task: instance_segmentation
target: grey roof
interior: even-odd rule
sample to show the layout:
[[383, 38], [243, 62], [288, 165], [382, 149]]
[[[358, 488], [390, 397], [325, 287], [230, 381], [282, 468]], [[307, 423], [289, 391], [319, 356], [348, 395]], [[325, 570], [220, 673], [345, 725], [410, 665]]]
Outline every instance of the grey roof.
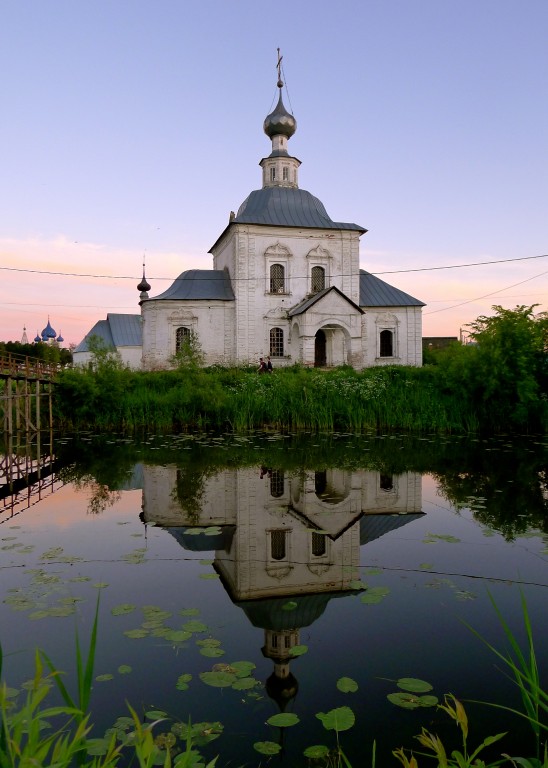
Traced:
[[89, 352], [88, 340], [92, 336], [98, 336], [109, 347], [136, 346], [141, 346], [142, 342], [142, 323], [140, 315], [121, 314], [109, 313], [106, 320], [102, 320], [97, 322], [75, 349], [74, 352]]
[[360, 270], [360, 298], [359, 302], [361, 307], [373, 307], [380, 306], [384, 307], [395, 306], [426, 306], [423, 302], [396, 288], [364, 270]]
[[231, 301], [235, 299], [228, 272], [224, 270], [202, 270], [194, 269], [183, 272], [166, 291], [157, 296], [143, 301], [170, 300], [210, 300]]
[[424, 517], [424, 512], [419, 513], [397, 514], [392, 513], [382, 514], [365, 514], [360, 520], [360, 545], [363, 545], [380, 537], [409, 523]]
[[356, 223], [332, 222], [320, 200], [307, 191], [297, 188], [274, 186], [252, 191], [240, 207], [233, 223], [248, 223], [275, 226], [283, 226], [312, 228], [353, 230], [362, 233], [368, 231]]
[[335, 291], [340, 295], [353, 307], [361, 314], [364, 313], [362, 309], [353, 302], [341, 291], [336, 286], [332, 286], [326, 288], [301, 302], [288, 311], [288, 316], [291, 317], [304, 313], [320, 299], [331, 291]]

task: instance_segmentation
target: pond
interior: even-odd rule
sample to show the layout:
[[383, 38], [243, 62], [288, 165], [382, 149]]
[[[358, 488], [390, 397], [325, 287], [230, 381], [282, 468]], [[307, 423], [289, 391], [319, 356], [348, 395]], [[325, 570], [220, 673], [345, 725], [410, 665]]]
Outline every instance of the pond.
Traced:
[[[381, 434], [178, 434], [141, 438], [88, 434], [42, 437], [38, 443], [16, 438], [4, 447], [0, 491], [0, 635], [7, 683], [16, 689], [33, 676], [35, 646], [47, 652], [74, 691], [75, 637], [87, 650], [98, 600], [98, 642], [91, 707], [96, 738], [116, 723], [124, 730], [128, 702], [140, 714], [163, 712], [167, 719], [155, 729], [184, 737], [189, 721], [196, 725], [197, 747], [207, 760], [219, 754], [218, 766], [311, 765], [303, 752], [314, 745], [336, 746], [336, 732], [329, 728], [334, 709], [355, 723], [338, 736], [352, 765], [369, 765], [374, 741], [378, 766], [397, 765], [392, 749], [419, 747], [414, 737], [424, 726], [438, 733], [451, 749], [459, 746], [455, 724], [432, 704], [450, 692], [465, 702], [471, 723], [470, 746], [502, 730], [510, 733], [486, 755], [534, 754], [528, 723], [477, 701], [521, 707], [519, 692], [484, 639], [502, 651], [507, 645], [497, 609], [521, 643], [525, 639], [522, 596], [531, 618], [542, 681], [548, 670], [546, 603], [548, 595], [548, 443], [544, 438], [504, 436], [492, 439]], [[429, 690], [407, 692], [403, 677], [425, 681]]]

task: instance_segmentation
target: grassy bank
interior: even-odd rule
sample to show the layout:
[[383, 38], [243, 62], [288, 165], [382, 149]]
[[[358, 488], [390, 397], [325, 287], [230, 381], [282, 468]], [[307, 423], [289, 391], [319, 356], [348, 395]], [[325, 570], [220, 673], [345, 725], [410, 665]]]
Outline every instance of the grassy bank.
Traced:
[[239, 431], [262, 428], [360, 431], [366, 429], [448, 432], [506, 431], [512, 428], [542, 432], [546, 430], [546, 400], [535, 399], [516, 421], [512, 405], [493, 396], [481, 399], [475, 391], [449, 384], [440, 366], [413, 368], [399, 366], [366, 369], [360, 373], [345, 367], [328, 371], [295, 367], [275, 370], [271, 375], [258, 375], [254, 369], [201, 368], [191, 367], [168, 371], [145, 372], [128, 370], [110, 359], [88, 369], [68, 368], [60, 374], [55, 391], [54, 415], [57, 428], [76, 430], [89, 428], [111, 430], [165, 430], [193, 428], [208, 428]]
[[71, 368], [61, 374], [55, 394], [55, 422], [59, 428], [149, 429], [215, 428], [239, 431], [267, 427], [282, 429], [360, 430], [368, 428], [450, 431], [473, 430], [478, 426], [477, 415], [463, 408], [456, 397], [438, 390], [429, 370], [397, 368], [370, 369], [360, 373], [344, 368], [329, 372], [299, 368], [281, 369], [270, 375], [258, 375], [254, 370], [236, 369], [185, 369], [157, 372], [135, 372], [115, 366], [99, 366], [94, 372]]

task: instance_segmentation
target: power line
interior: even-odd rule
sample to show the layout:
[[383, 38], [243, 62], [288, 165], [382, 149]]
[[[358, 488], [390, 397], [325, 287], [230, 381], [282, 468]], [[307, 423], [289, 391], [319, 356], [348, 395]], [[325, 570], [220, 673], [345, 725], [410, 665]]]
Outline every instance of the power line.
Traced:
[[[437, 271], [435, 270], [466, 268], [477, 266], [516, 262], [520, 261], [544, 258], [548, 257], [548, 253], [542, 255], [478, 262], [440, 266], [396, 270], [368, 273], [374, 276], [392, 274], [400, 274], [414, 272]], [[59, 276], [82, 277], [102, 279], [125, 280], [140, 280], [142, 276], [112, 275], [85, 273], [79, 273], [20, 268], [0, 266], [0, 270], [25, 273]], [[254, 277], [249, 278], [231, 277], [231, 281], [235, 282], [244, 281], [249, 281], [261, 279]], [[149, 277], [150, 280], [167, 281], [173, 281], [174, 277]], [[293, 275], [292, 278], [297, 279], [306, 279], [307, 275]], [[344, 277], [351, 276], [350, 274], [340, 273], [331, 277]], [[199, 280], [210, 280], [209, 276], [201, 278], [193, 278]], [[214, 271], [212, 270], [202, 270], [205, 271]]]

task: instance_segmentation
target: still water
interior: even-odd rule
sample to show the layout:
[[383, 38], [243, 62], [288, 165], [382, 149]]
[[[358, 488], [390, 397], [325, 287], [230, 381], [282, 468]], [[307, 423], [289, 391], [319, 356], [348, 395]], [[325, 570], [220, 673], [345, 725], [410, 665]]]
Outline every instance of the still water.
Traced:
[[[418, 678], [432, 685], [427, 697], [453, 693], [460, 699], [520, 705], [519, 693], [495, 656], [475, 633], [504, 650], [504, 634], [492, 600], [518, 639], [524, 639], [521, 599], [526, 599], [545, 688], [548, 663], [546, 609], [548, 594], [548, 442], [537, 437], [483, 439], [337, 434], [183, 434], [134, 439], [121, 435], [46, 436], [38, 446], [16, 438], [4, 447], [0, 488], [0, 633], [6, 681], [16, 688], [33, 675], [35, 646], [45, 649], [74, 691], [75, 633], [86, 648], [99, 599], [99, 635], [92, 700], [92, 721], [98, 738], [133, 706], [140, 714], [161, 711], [169, 718], [156, 730], [184, 735], [185, 723], [200, 723], [197, 747], [207, 760], [220, 753], [219, 766], [308, 765], [303, 750], [316, 744], [334, 748], [337, 734], [324, 726], [325, 714], [341, 707], [356, 723], [338, 736], [353, 766], [367, 765], [375, 741], [378, 766], [397, 765], [392, 749], [418, 746], [414, 738], [424, 725], [456, 748], [457, 728], [435, 707], [402, 708], [410, 698], [397, 684], [403, 678]], [[466, 703], [471, 721], [470, 745], [502, 730], [510, 733], [491, 753], [534, 754], [527, 724], [483, 704]], [[286, 728], [268, 722], [279, 713], [294, 715]]]

